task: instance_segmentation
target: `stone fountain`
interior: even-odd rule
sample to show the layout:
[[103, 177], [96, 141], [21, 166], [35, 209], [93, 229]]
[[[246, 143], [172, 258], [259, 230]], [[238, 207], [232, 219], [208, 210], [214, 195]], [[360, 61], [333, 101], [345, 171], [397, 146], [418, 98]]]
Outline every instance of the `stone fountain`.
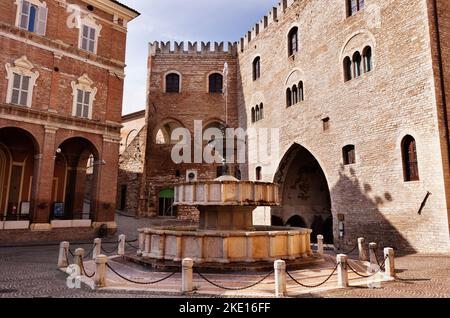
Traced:
[[252, 220], [252, 211], [259, 206], [279, 206], [279, 188], [277, 184], [258, 182], [240, 181], [230, 176], [224, 176], [211, 181], [183, 183], [175, 187], [175, 205], [194, 206], [200, 211], [200, 223], [198, 227], [148, 228], [139, 230], [139, 236], [143, 247], [142, 254], [143, 259], [151, 259], [178, 262], [185, 258], [192, 258], [196, 264], [211, 263], [239, 263], [272, 262], [277, 259], [294, 260], [311, 256], [310, 237], [312, 231], [308, 229], [262, 226], [254, 226]]
[[[241, 181], [229, 175], [225, 175], [214, 180], [182, 183], [175, 187], [174, 206], [194, 206], [200, 211], [200, 222], [198, 227], [186, 227], [148, 228], [139, 230], [140, 249], [137, 254], [146, 262], [159, 261], [180, 263], [184, 258], [192, 258], [198, 267], [202, 264], [231, 264], [225, 267], [231, 269], [239, 264], [248, 264], [265, 263], [269, 266], [273, 266], [273, 261], [279, 259], [294, 261], [312, 256], [310, 237], [312, 230], [308, 229], [264, 226], [253, 226], [253, 211], [256, 207], [269, 206], [276, 206], [280, 205], [279, 192], [279, 186], [272, 183]], [[236, 150], [223, 148], [221, 157], [224, 164], [224, 171], [228, 171], [226, 162], [227, 152]], [[224, 74], [224, 83], [227, 84], [227, 65], [225, 65]], [[226, 84], [225, 86], [225, 100], [227, 101]], [[227, 140], [219, 145], [228, 145]]]

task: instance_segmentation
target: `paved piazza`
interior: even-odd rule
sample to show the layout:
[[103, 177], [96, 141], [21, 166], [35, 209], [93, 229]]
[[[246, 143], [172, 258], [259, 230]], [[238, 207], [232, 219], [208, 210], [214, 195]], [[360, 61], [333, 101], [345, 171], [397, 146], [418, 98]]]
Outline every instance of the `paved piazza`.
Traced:
[[[99, 291], [94, 291], [84, 285], [79, 289], [69, 289], [66, 285], [67, 275], [56, 268], [58, 250], [57, 246], [0, 248], [0, 297], [36, 297], [40, 298], [59, 297], [66, 297], [70, 298], [85, 297], [112, 298], [116, 297], [129, 298], [133, 297], [144, 298], [181, 296], [178, 292], [180, 284], [180, 274], [175, 275], [166, 281], [155, 285], [143, 286], [128, 284], [110, 273], [112, 287]], [[303, 288], [295, 284], [288, 278], [288, 295], [292, 297], [434, 297], [450, 297], [450, 255], [411, 255], [397, 258], [396, 263], [399, 280], [392, 282], [382, 282], [381, 285], [373, 284], [379, 288], [369, 288], [366, 280], [350, 274], [350, 283], [353, 287], [346, 289], [333, 289], [336, 282], [335, 275], [324, 285], [318, 288], [312, 289]], [[273, 297], [273, 275], [254, 288], [244, 291], [224, 291], [210, 285], [194, 274], [194, 284], [197, 288], [197, 292], [189, 297], [234, 296]], [[325, 263], [310, 269], [296, 272], [292, 274], [303, 283], [313, 285], [324, 280], [330, 274], [333, 267], [331, 252]], [[217, 275], [205, 274], [208, 278], [217, 283], [230, 287], [237, 287], [251, 284], [264, 276], [264, 273], [254, 274]], [[137, 227], [150, 225], [156, 221], [118, 216], [119, 232], [126, 234], [128, 239], [134, 239]], [[139, 280], [135, 275], [145, 270], [139, 267], [125, 265], [120, 262], [111, 262], [112, 266], [126, 276]], [[164, 273], [145, 274], [146, 280], [155, 280], [167, 275]], [[93, 269], [91, 262], [86, 262], [86, 270], [91, 273]], [[127, 252], [133, 253], [133, 249], [128, 247]], [[112, 249], [112, 245], [106, 245], [105, 248]], [[83, 247], [88, 251], [89, 245]]]

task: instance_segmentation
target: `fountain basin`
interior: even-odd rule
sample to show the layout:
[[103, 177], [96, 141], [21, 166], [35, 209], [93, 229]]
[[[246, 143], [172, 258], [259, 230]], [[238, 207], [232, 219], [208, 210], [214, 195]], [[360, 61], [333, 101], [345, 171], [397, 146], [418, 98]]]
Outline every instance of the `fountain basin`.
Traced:
[[175, 187], [175, 201], [174, 205], [189, 206], [196, 206], [200, 212], [200, 220], [199, 229], [204, 230], [208, 230], [253, 231], [252, 211], [258, 206], [275, 206], [279, 205], [279, 189], [278, 185], [271, 183], [244, 181], [240, 181], [231, 177], [226, 176], [212, 181], [194, 182], [182, 184]]
[[305, 258], [312, 255], [310, 237], [312, 230], [299, 228], [273, 227], [256, 226], [254, 231], [216, 231], [198, 230], [194, 227], [166, 228], [168, 229], [157, 228], [139, 229], [140, 235], [145, 241], [142, 255], [143, 259], [153, 259], [179, 262], [185, 258], [192, 258], [196, 264], [207, 263], [239, 263], [272, 262], [278, 259], [293, 260], [300, 258]]
[[271, 183], [231, 180], [222, 179], [218, 179], [213, 181], [194, 182], [177, 185], [175, 188], [175, 205], [206, 206], [215, 206], [219, 205], [228, 206], [276, 206], [280, 204], [279, 197], [279, 186], [275, 184]]

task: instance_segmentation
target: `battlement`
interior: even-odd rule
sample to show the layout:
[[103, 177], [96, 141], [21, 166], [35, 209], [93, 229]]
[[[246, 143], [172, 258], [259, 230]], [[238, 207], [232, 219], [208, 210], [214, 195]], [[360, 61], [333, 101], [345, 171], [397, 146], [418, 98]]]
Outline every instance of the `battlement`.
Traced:
[[160, 42], [156, 41], [152, 43], [149, 43], [149, 55], [153, 56], [158, 53], [163, 54], [209, 54], [226, 53], [234, 55], [237, 55], [238, 46], [237, 42], [228, 42], [226, 48], [224, 42], [213, 42], [215, 43], [207, 42], [187, 42], [187, 48], [184, 42]]
[[254, 39], [263, 31], [268, 28], [271, 24], [276, 23], [286, 14], [286, 10], [290, 7], [295, 3], [303, 0], [283, 0], [277, 4], [279, 5], [273, 7], [268, 13], [268, 14], [261, 19], [257, 24], [240, 39], [239, 50], [242, 52], [249, 47], [250, 43]]

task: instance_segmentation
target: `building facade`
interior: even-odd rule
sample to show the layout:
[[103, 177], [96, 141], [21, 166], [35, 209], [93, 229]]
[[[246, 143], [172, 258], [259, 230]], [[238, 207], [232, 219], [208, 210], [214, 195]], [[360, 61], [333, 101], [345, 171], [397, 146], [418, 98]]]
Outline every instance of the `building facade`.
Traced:
[[59, 233], [78, 235], [89, 233], [103, 224], [112, 229], [116, 227], [114, 221], [116, 198], [117, 171], [120, 137], [127, 23], [139, 15], [136, 11], [112, 0], [2, 0], [0, 4], [0, 209], [1, 216], [0, 235], [10, 240], [24, 240], [38, 236], [37, 232], [46, 233], [53, 238]]
[[[170, 47], [170, 43], [155, 43], [151, 44], [148, 62], [149, 78], [147, 117], [147, 135], [145, 163], [141, 184], [139, 214], [143, 216], [186, 219], [198, 219], [198, 213], [195, 209], [173, 206], [174, 186], [181, 182], [215, 178], [223, 174], [223, 167], [220, 161], [205, 166], [202, 160], [196, 160], [194, 145], [199, 138], [203, 149], [196, 149], [201, 153], [215, 137], [211, 135], [209, 140], [202, 140], [203, 133], [209, 129], [223, 130], [225, 126], [238, 127], [237, 100], [237, 74], [238, 70], [237, 45], [230, 45], [228, 51], [218, 44], [212, 52], [210, 43], [202, 43], [200, 51], [196, 43], [189, 45], [189, 51], [184, 51], [183, 44], [176, 43], [173, 51]], [[172, 135], [178, 128], [186, 128], [189, 132], [185, 142], [191, 145], [192, 154], [181, 154], [189, 157], [182, 164], [172, 161], [172, 150], [178, 139], [172, 140]], [[228, 103], [226, 104], [223, 94], [224, 62], [228, 62]], [[231, 164], [229, 172], [239, 176], [239, 167]], [[228, 108], [227, 117], [225, 109]], [[214, 151], [210, 148], [210, 154]]]
[[[342, 247], [352, 247], [359, 236], [404, 251], [442, 252], [450, 250], [449, 229], [450, 182], [449, 178], [448, 79], [450, 72], [450, 5], [445, 0], [333, 0], [329, 1], [299, 0], [283, 0], [224, 54], [223, 44], [189, 44], [150, 43], [147, 146], [140, 198], [140, 214], [150, 216], [165, 215], [174, 183], [187, 180], [185, 172], [194, 171], [197, 178], [206, 179], [216, 177], [213, 165], [177, 165], [171, 160], [170, 152], [173, 147], [167, 140], [176, 127], [188, 127], [192, 132], [194, 120], [223, 120], [223, 96], [209, 94], [210, 74], [219, 73], [225, 61], [231, 66], [229, 104], [231, 127], [254, 128], [259, 133], [247, 139], [247, 164], [239, 166], [239, 174], [245, 179], [275, 182], [281, 186], [282, 205], [276, 208], [255, 210], [254, 218], [257, 223], [296, 226], [313, 228], [313, 236], [323, 234], [327, 243]], [[264, 146], [278, 143], [277, 151], [265, 151]], [[180, 218], [186, 218], [194, 212], [178, 212]]]

